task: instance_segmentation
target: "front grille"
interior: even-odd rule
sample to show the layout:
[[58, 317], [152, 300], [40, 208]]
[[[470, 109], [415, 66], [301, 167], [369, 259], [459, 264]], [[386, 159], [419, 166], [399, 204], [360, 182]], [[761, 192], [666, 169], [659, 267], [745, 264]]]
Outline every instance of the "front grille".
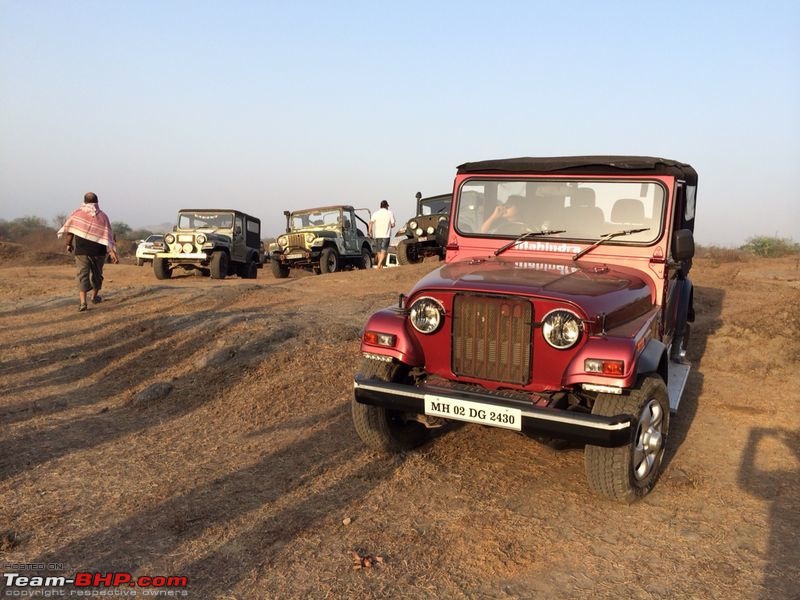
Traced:
[[524, 385], [530, 381], [531, 359], [532, 304], [528, 301], [510, 297], [459, 294], [454, 297], [452, 324], [452, 370], [456, 375]]
[[299, 233], [294, 233], [292, 234], [288, 234], [288, 247], [293, 248], [305, 248], [305, 234]]

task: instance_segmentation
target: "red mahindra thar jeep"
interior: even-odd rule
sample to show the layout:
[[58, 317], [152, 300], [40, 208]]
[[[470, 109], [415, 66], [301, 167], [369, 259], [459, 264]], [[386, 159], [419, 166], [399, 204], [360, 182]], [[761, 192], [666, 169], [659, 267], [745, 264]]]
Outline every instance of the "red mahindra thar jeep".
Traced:
[[424, 442], [431, 430], [456, 420], [515, 430], [539, 437], [562, 439], [584, 444], [588, 484], [603, 496], [629, 502], [648, 494], [658, 478], [669, 433], [670, 412], [677, 410], [689, 369], [684, 353], [694, 315], [692, 285], [688, 277], [692, 259], [697, 173], [690, 165], [662, 158], [621, 156], [492, 159], [460, 165], [455, 181], [445, 264], [422, 279], [396, 306], [374, 313], [365, 326], [361, 344], [362, 359], [355, 377], [352, 417], [359, 436], [369, 446], [390, 451], [405, 451]]

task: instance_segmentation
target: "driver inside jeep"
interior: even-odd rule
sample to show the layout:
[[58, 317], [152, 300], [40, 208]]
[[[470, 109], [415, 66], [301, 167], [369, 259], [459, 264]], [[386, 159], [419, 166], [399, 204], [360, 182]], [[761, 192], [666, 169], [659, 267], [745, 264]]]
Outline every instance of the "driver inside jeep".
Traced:
[[481, 233], [513, 234], [517, 234], [526, 229], [526, 225], [521, 221], [521, 206], [524, 201], [523, 196], [515, 195], [511, 195], [504, 204], [498, 204], [493, 212], [482, 225], [480, 229]]

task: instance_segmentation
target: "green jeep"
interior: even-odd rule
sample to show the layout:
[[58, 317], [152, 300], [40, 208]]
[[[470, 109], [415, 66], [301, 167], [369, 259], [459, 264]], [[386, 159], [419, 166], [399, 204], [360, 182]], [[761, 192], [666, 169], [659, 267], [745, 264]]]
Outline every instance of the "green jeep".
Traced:
[[261, 227], [259, 219], [233, 209], [181, 209], [178, 214], [177, 224], [170, 233], [164, 234], [164, 244], [168, 250], [154, 254], [153, 267], [157, 279], [167, 279], [171, 277], [173, 269], [197, 270], [216, 279], [224, 279], [227, 275], [236, 274], [243, 278], [256, 279], [257, 269], [261, 267]]
[[[288, 276], [291, 268], [310, 270], [316, 273], [332, 273], [348, 267], [363, 269], [370, 268], [376, 253], [376, 241], [365, 234], [370, 214], [369, 209], [355, 209], [351, 206], [337, 205], [291, 212], [284, 211], [287, 221], [286, 233], [278, 237], [275, 245], [271, 245], [270, 261], [273, 274], [276, 278], [284, 278]], [[361, 212], [366, 215], [366, 219], [356, 213]], [[364, 230], [358, 227], [359, 222], [363, 225]]]
[[402, 238], [397, 245], [397, 262], [402, 265], [421, 262], [427, 256], [438, 256], [442, 261], [445, 257], [446, 233], [452, 198], [451, 193], [424, 198], [419, 191], [416, 195], [417, 205], [416, 215], [397, 231], [396, 235]]

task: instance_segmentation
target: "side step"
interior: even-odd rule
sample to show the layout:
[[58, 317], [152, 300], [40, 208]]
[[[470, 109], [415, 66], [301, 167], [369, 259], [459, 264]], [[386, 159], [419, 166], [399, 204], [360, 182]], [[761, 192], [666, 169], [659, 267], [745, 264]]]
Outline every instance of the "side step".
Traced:
[[688, 377], [691, 367], [688, 363], [681, 363], [670, 361], [668, 368], [668, 391], [670, 410], [673, 413], [677, 412], [678, 408]]

